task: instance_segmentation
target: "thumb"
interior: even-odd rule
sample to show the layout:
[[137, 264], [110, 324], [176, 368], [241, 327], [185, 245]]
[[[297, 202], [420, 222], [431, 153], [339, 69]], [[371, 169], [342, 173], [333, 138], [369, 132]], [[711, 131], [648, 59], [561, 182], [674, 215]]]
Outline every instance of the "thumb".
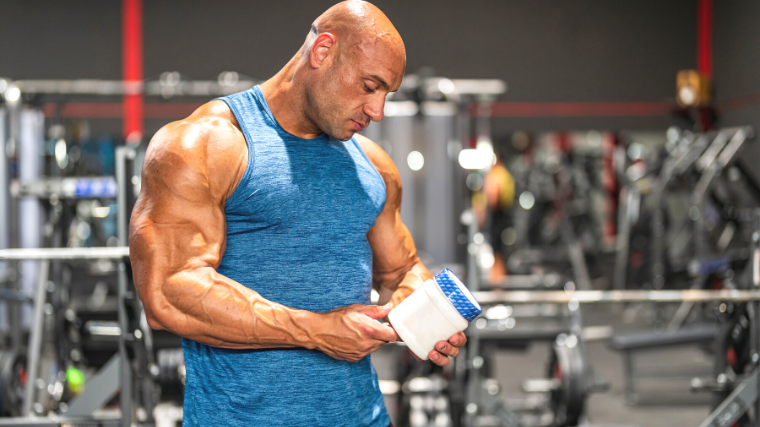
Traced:
[[373, 319], [381, 319], [387, 316], [389, 312], [393, 309], [393, 304], [389, 303], [384, 306], [367, 306], [363, 313], [369, 317]]

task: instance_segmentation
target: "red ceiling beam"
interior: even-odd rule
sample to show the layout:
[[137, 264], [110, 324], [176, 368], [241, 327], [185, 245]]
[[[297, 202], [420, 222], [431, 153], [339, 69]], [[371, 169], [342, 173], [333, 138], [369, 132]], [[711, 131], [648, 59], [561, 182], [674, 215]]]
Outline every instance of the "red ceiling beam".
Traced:
[[[142, 0], [122, 0], [122, 50], [123, 80], [129, 85], [140, 86], [143, 79], [143, 38], [142, 21], [143, 15]], [[123, 129], [124, 137], [128, 139], [136, 138], [139, 140], [143, 134], [143, 95], [138, 89], [137, 93], [125, 95], [123, 101]]]
[[698, 70], [706, 76], [711, 78], [712, 72], [712, 30], [713, 0], [698, 0], [698, 21], [697, 60]]
[[[496, 117], [598, 117], [665, 116], [671, 115], [677, 108], [675, 104], [664, 102], [496, 102], [491, 105], [491, 116]], [[43, 106], [43, 111], [47, 117], [85, 118], [123, 118], [125, 112], [122, 103], [94, 102], [74, 102], [61, 104], [48, 103]], [[147, 103], [143, 105], [145, 118], [158, 118], [175, 119], [187, 117], [203, 104], [198, 102], [170, 102], [168, 103]], [[477, 116], [478, 112], [477, 104], [472, 104], [469, 109], [472, 116]], [[749, 102], [759, 102], [754, 98]]]
[[[490, 105], [491, 116], [496, 117], [613, 117], [636, 116], [667, 116], [673, 114], [677, 106], [668, 102], [495, 102]], [[471, 104], [470, 114], [477, 117], [478, 113], [477, 104]]]
[[[99, 118], [120, 119], [125, 118], [125, 112], [123, 103], [102, 102], [94, 103], [81, 102], [65, 103], [66, 104], [47, 103], [43, 105], [42, 110], [46, 117], [81, 118]], [[143, 105], [145, 118], [158, 119], [177, 119], [187, 117], [203, 104], [202, 103], [192, 102], [185, 102], [181, 103], [148, 103]]]

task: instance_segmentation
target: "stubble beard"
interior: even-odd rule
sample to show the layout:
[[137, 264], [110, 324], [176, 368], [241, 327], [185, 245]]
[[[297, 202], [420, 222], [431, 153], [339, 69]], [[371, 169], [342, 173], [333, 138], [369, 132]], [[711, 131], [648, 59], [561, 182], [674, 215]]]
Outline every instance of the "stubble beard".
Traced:
[[329, 90], [325, 90], [321, 94], [315, 93], [311, 90], [306, 90], [305, 93], [306, 107], [307, 105], [306, 117], [320, 129], [324, 133], [334, 138], [341, 140], [347, 140], [354, 136], [355, 131], [351, 130], [345, 129], [347, 120], [341, 119], [340, 115], [337, 111], [336, 106], [332, 105], [329, 100], [333, 99]]
[[305, 91], [307, 114], [308, 118], [324, 133], [334, 138], [345, 141], [350, 139], [358, 132], [353, 128], [353, 123], [345, 112], [341, 109], [341, 105], [335, 100], [345, 82], [344, 69], [345, 64], [338, 63], [324, 73], [316, 84], [307, 87]]

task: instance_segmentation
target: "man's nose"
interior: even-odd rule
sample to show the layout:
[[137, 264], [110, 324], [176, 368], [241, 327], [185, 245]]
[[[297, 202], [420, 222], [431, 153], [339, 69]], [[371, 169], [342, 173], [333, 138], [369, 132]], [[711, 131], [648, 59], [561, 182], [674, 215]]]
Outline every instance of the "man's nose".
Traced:
[[372, 121], [378, 122], [382, 120], [384, 116], [384, 109], [385, 97], [378, 97], [371, 102], [365, 105], [364, 112], [369, 116]]

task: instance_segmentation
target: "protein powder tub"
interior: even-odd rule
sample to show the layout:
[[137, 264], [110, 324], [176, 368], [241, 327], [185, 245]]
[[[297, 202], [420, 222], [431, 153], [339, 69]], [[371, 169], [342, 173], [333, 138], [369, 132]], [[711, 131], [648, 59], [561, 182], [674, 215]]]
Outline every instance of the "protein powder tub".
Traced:
[[425, 281], [421, 287], [416, 290], [389, 313], [388, 318], [394, 329], [415, 355], [424, 360], [428, 360], [428, 353], [434, 349], [436, 342], [445, 341], [458, 332], [465, 330], [470, 322], [482, 312], [481, 308], [472, 295], [460, 280], [448, 269], [445, 269], [432, 279]]

